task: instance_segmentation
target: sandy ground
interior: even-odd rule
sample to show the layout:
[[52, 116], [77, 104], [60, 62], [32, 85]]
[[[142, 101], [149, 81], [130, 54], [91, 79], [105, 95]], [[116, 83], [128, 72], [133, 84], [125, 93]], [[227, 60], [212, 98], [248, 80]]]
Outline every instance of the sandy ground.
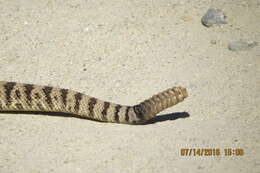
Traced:
[[[187, 87], [190, 95], [185, 101], [161, 113], [153, 124], [138, 126], [104, 123], [81, 119], [53, 116], [0, 113], [0, 173], [23, 172], [140, 172], [144, 173], [159, 172], [239, 172], [260, 173], [260, 167], [260, 45], [248, 51], [234, 52], [227, 50], [228, 42], [245, 38], [260, 43], [260, 2], [256, 0], [217, 1], [203, 0], [155, 0], [135, 0], [131, 1], [115, 0], [80, 0], [72, 1], [50, 0], [24, 1], [12, 0], [0, 0], [0, 80], [56, 86], [73, 89], [104, 100], [130, 105], [137, 103], [158, 92], [177, 85]], [[206, 28], [199, 22], [209, 7], [220, 8], [226, 13], [228, 23], [219, 27]], [[220, 156], [181, 156], [182, 148], [191, 149], [220, 149]], [[244, 150], [244, 156], [224, 156], [227, 148]], [[216, 40], [216, 44], [211, 44], [212, 40]]]

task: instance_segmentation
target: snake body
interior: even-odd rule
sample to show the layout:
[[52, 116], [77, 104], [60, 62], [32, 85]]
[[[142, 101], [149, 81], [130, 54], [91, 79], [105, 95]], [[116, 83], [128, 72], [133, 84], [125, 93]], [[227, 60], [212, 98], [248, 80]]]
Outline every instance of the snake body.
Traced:
[[59, 88], [48, 86], [44, 86], [11, 82], [0, 81], [0, 111], [25, 111], [48, 112], [57, 112], [74, 114], [84, 118], [87, 118], [105, 122], [109, 122], [131, 124], [140, 124], [155, 117], [159, 112], [184, 100], [188, 95], [187, 90], [182, 87], [174, 87], [159, 93], [144, 101], [134, 106], [127, 106], [104, 101], [72, 90]]

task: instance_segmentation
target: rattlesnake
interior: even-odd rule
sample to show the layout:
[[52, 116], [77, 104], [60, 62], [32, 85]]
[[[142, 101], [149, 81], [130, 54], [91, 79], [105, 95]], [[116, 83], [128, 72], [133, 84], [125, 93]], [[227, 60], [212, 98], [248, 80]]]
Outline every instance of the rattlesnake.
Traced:
[[140, 124], [155, 117], [157, 113], [182, 101], [188, 96], [187, 90], [182, 87], [174, 87], [157, 94], [139, 104], [132, 106], [126, 106], [105, 101], [71, 90], [47, 86], [9, 82], [0, 81], [0, 111], [25, 111], [48, 112], [57, 112], [74, 114], [84, 118], [92, 119], [100, 121], [130, 124]]

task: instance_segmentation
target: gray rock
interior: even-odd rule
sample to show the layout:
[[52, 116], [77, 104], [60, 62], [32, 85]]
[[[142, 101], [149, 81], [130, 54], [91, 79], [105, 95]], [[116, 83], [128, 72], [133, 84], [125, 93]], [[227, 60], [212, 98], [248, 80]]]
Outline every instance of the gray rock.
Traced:
[[210, 27], [214, 25], [226, 24], [227, 23], [225, 19], [226, 19], [226, 17], [224, 13], [219, 9], [209, 8], [211, 9], [208, 9], [207, 13], [203, 16], [201, 20], [202, 24], [206, 26], [206, 27]]
[[233, 41], [229, 43], [228, 48], [229, 50], [234, 51], [243, 51], [248, 50], [258, 45], [258, 43], [254, 41], [249, 41], [239, 40], [237, 41]]

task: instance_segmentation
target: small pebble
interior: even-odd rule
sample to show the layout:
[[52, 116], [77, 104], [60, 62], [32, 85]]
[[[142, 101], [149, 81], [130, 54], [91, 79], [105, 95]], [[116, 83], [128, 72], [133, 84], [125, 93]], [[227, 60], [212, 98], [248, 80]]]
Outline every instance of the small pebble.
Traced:
[[212, 44], [216, 44], [216, 40], [211, 40], [210, 43]]
[[234, 51], [243, 51], [248, 50], [258, 45], [258, 43], [254, 41], [249, 41], [239, 40], [237, 41], [233, 41], [229, 43], [228, 48], [229, 50]]
[[209, 8], [211, 9], [208, 9], [207, 13], [203, 16], [201, 20], [202, 24], [206, 26], [206, 27], [210, 27], [214, 25], [226, 24], [227, 23], [225, 19], [226, 19], [226, 17], [223, 12], [219, 9]]
[[28, 25], [29, 24], [28, 21], [24, 21], [24, 25]]
[[197, 85], [193, 84], [191, 84], [185, 87], [188, 89], [192, 89], [197, 88]]

